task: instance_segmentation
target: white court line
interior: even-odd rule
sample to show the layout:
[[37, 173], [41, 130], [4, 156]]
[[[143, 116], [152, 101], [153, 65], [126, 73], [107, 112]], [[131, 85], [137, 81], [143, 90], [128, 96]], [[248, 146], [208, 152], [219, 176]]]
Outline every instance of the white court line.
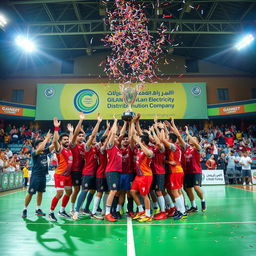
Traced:
[[129, 216], [127, 219], [127, 256], [134, 256], [136, 255], [135, 250], [134, 240], [132, 224], [132, 220]]
[[[230, 224], [256, 224], [256, 221], [244, 221], [224, 222], [209, 222], [189, 223], [185, 223], [185, 221], [182, 223], [158, 223], [160, 224], [152, 223], [139, 223], [137, 224], [135, 223], [131, 225], [142, 226], [168, 226], [174, 226], [195, 225], [220, 225], [225, 224], [223, 225]], [[21, 222], [1, 222], [0, 220], [0, 224], [17, 224], [36, 225], [49, 225], [56, 224], [59, 226], [65, 225], [66, 226], [124, 226], [128, 225], [124, 223], [123, 224], [119, 223], [115, 224], [109, 223], [111, 224], [103, 223], [102, 224], [96, 223], [66, 223], [60, 224], [57, 222], [39, 223], [35, 222], [27, 223], [25, 221]]]
[[[28, 191], [26, 190], [20, 190], [18, 191], [14, 191], [16, 192], [9, 193], [2, 195], [0, 193], [0, 197], [3, 197], [8, 195], [13, 194], [24, 191]], [[3, 193], [7, 191], [5, 191], [0, 192]]]

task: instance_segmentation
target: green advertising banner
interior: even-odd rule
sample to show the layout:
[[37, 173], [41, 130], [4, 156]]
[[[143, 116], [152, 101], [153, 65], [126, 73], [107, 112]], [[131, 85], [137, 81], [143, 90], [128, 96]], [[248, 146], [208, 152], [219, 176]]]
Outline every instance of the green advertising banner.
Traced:
[[[87, 121], [96, 119], [97, 113], [101, 113], [104, 119], [112, 119], [113, 114], [120, 118], [122, 114], [126, 111], [127, 105], [123, 102], [122, 95], [117, 84], [37, 84], [36, 120], [50, 120], [57, 116], [61, 120], [78, 120], [78, 112], [85, 112]], [[171, 116], [177, 119], [207, 119], [206, 83], [158, 83], [156, 84], [146, 84], [145, 88], [141, 91], [132, 107], [133, 111], [137, 113], [141, 113], [142, 119], [152, 119], [156, 113], [159, 119], [165, 119]]]
[[12, 172], [0, 173], [0, 191], [4, 191], [13, 189], [20, 188], [23, 186], [23, 172], [21, 171], [15, 171], [17, 172]]

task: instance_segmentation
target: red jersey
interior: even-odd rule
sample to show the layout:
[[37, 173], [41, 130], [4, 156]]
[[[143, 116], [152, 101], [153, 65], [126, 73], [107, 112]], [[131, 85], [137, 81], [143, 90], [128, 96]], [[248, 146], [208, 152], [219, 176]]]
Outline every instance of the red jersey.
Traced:
[[150, 166], [152, 161], [152, 158], [147, 157], [143, 151], [141, 149], [135, 148], [134, 153], [135, 153], [136, 163], [136, 167], [135, 165], [136, 171], [138, 176], [152, 176], [152, 170]]
[[83, 144], [70, 145], [70, 148], [72, 152], [73, 158], [73, 163], [71, 169], [72, 172], [77, 171], [83, 172], [82, 171], [82, 170], [84, 166], [84, 144], [82, 143]]
[[96, 173], [96, 178], [106, 178], [105, 173], [106, 168], [107, 164], [107, 154], [106, 150], [99, 149], [97, 152], [98, 160], [98, 167]]
[[154, 146], [152, 149], [154, 156], [153, 155], [151, 166], [153, 174], [165, 174], [164, 162], [165, 160], [165, 149], [161, 152], [158, 147]]
[[170, 151], [169, 149], [168, 161], [170, 162], [174, 162], [177, 164], [173, 165], [169, 163], [169, 172], [172, 173], [181, 173], [183, 172], [182, 163], [182, 152], [181, 148], [177, 145], [175, 145], [176, 147], [175, 151]]
[[83, 169], [82, 172], [83, 175], [95, 175], [98, 167], [97, 154], [97, 148], [95, 146], [91, 146], [88, 150], [85, 145], [84, 152], [84, 154], [85, 164]]
[[195, 147], [187, 146], [187, 147], [184, 154], [185, 158], [185, 172], [188, 173], [202, 173], [202, 170], [200, 162], [200, 153]]
[[122, 173], [127, 174], [132, 173], [134, 172], [133, 163], [133, 152], [130, 147], [131, 146], [129, 146], [125, 148], [121, 148], [122, 156]]
[[106, 172], [122, 172], [122, 153], [120, 149], [115, 145], [114, 144], [111, 148], [107, 148], [107, 158], [108, 162], [107, 163]]
[[58, 165], [55, 171], [56, 174], [59, 174], [65, 176], [70, 176], [72, 164], [73, 164], [73, 158], [71, 150], [68, 148], [61, 147], [59, 152], [56, 152], [57, 157], [58, 161]]

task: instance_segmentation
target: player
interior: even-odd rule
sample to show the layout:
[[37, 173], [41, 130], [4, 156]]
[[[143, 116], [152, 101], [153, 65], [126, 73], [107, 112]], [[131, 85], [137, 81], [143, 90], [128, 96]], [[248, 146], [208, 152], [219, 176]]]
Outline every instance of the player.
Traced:
[[42, 212], [41, 207], [43, 192], [45, 192], [46, 186], [46, 176], [48, 173], [48, 169], [47, 154], [49, 154], [53, 149], [54, 148], [53, 144], [46, 148], [45, 147], [51, 136], [50, 132], [48, 132], [44, 140], [39, 140], [35, 142], [35, 151], [32, 152], [32, 158], [33, 164], [32, 169], [32, 173], [28, 190], [28, 194], [26, 195], [25, 202], [24, 211], [23, 209], [22, 217], [25, 218], [27, 217], [27, 208], [34, 194], [37, 193], [37, 202], [36, 215], [43, 216], [46, 214]]
[[[58, 161], [58, 165], [55, 172], [54, 177], [56, 192], [56, 196], [52, 199], [49, 217], [50, 221], [56, 222], [57, 218], [55, 217], [54, 212], [59, 200], [62, 198], [62, 205], [61, 209], [58, 213], [59, 216], [69, 219], [71, 216], [66, 213], [65, 208], [68, 203], [70, 197], [72, 193], [72, 186], [71, 169], [73, 162], [73, 158], [72, 153], [69, 147], [69, 134], [64, 133], [59, 136], [58, 129], [59, 131], [60, 121], [56, 118], [54, 118], [54, 132], [53, 143], [56, 153]], [[58, 140], [59, 137], [59, 142]], [[65, 195], [64, 193], [65, 190]]]
[[97, 168], [98, 168], [97, 154], [96, 141], [96, 136], [98, 132], [100, 124], [103, 121], [99, 113], [97, 117], [97, 122], [92, 132], [92, 134], [87, 136], [87, 141], [84, 146], [84, 157], [85, 163], [82, 172], [82, 190], [79, 195], [74, 215], [73, 216], [73, 220], [77, 220], [78, 218], [79, 212], [88, 192], [88, 190], [95, 190], [96, 186], [96, 176], [95, 178]]

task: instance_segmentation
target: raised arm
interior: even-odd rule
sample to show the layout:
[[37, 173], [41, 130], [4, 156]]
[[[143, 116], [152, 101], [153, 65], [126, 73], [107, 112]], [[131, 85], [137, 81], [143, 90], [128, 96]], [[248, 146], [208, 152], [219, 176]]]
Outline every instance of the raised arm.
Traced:
[[103, 133], [102, 137], [107, 136], [108, 136], [108, 135], [110, 131], [110, 124], [108, 120], [106, 120], [106, 128], [104, 134]]
[[145, 147], [141, 141], [141, 139], [136, 135], [132, 136], [134, 137], [135, 142], [139, 144], [142, 150], [147, 157], [151, 158], [153, 157], [153, 153], [152, 150], [148, 149], [146, 146]]
[[47, 143], [51, 137], [51, 135], [50, 130], [49, 130], [46, 136], [45, 137], [45, 138], [38, 148], [37, 147], [36, 154], [39, 154], [44, 150]]
[[164, 146], [160, 139], [157, 135], [153, 126], [152, 127], [151, 125], [150, 130], [152, 133], [153, 137], [155, 141], [156, 146], [157, 146], [160, 151], [164, 151]]
[[188, 137], [188, 138], [192, 145], [194, 145], [199, 152], [201, 150], [201, 146], [196, 141], [190, 134], [187, 126], [185, 126], [186, 131], [185, 129], [185, 131]]
[[92, 143], [98, 132], [99, 126], [102, 120], [101, 116], [100, 115], [99, 113], [97, 117], [97, 122], [92, 132], [92, 133], [89, 138], [87, 142], [86, 143], [86, 147], [90, 147]]
[[136, 125], [136, 129], [140, 137], [143, 133], [139, 123], [139, 120], [141, 116], [140, 113], [138, 113], [135, 119]]
[[129, 128], [128, 135], [130, 143], [131, 148], [133, 149], [134, 147], [135, 142], [134, 141], [133, 136], [136, 132], [134, 123], [134, 119], [133, 118], [129, 124]]
[[120, 133], [120, 134], [118, 139], [119, 141], [120, 144], [126, 132], [127, 124], [127, 123], [128, 122], [124, 121], [124, 125], [123, 125], [121, 130]]
[[79, 121], [75, 129], [73, 137], [71, 141], [71, 144], [74, 145], [75, 145], [77, 137], [82, 128], [82, 123], [84, 119], [85, 116], [84, 113], [80, 113], [79, 117]]
[[113, 124], [110, 133], [111, 131], [111, 133], [109, 140], [109, 144], [108, 142], [109, 147], [112, 147], [114, 144], [115, 137], [117, 132], [117, 120], [115, 116], [113, 116], [114, 120], [114, 123]]
[[181, 135], [179, 132], [179, 131], [176, 126], [173, 118], [171, 118], [171, 124], [170, 129], [177, 137], [180, 144], [183, 148], [186, 148], [186, 144]]
[[58, 134], [60, 123], [61, 123], [56, 117], [53, 119], [54, 127], [54, 131], [53, 140], [52, 142], [55, 150], [57, 153], [60, 149], [60, 145], [58, 141], [59, 137], [59, 132]]
[[67, 129], [69, 132], [69, 142], [73, 142], [72, 141], [74, 137], [74, 127], [70, 124], [72, 123], [68, 123], [67, 128]]

